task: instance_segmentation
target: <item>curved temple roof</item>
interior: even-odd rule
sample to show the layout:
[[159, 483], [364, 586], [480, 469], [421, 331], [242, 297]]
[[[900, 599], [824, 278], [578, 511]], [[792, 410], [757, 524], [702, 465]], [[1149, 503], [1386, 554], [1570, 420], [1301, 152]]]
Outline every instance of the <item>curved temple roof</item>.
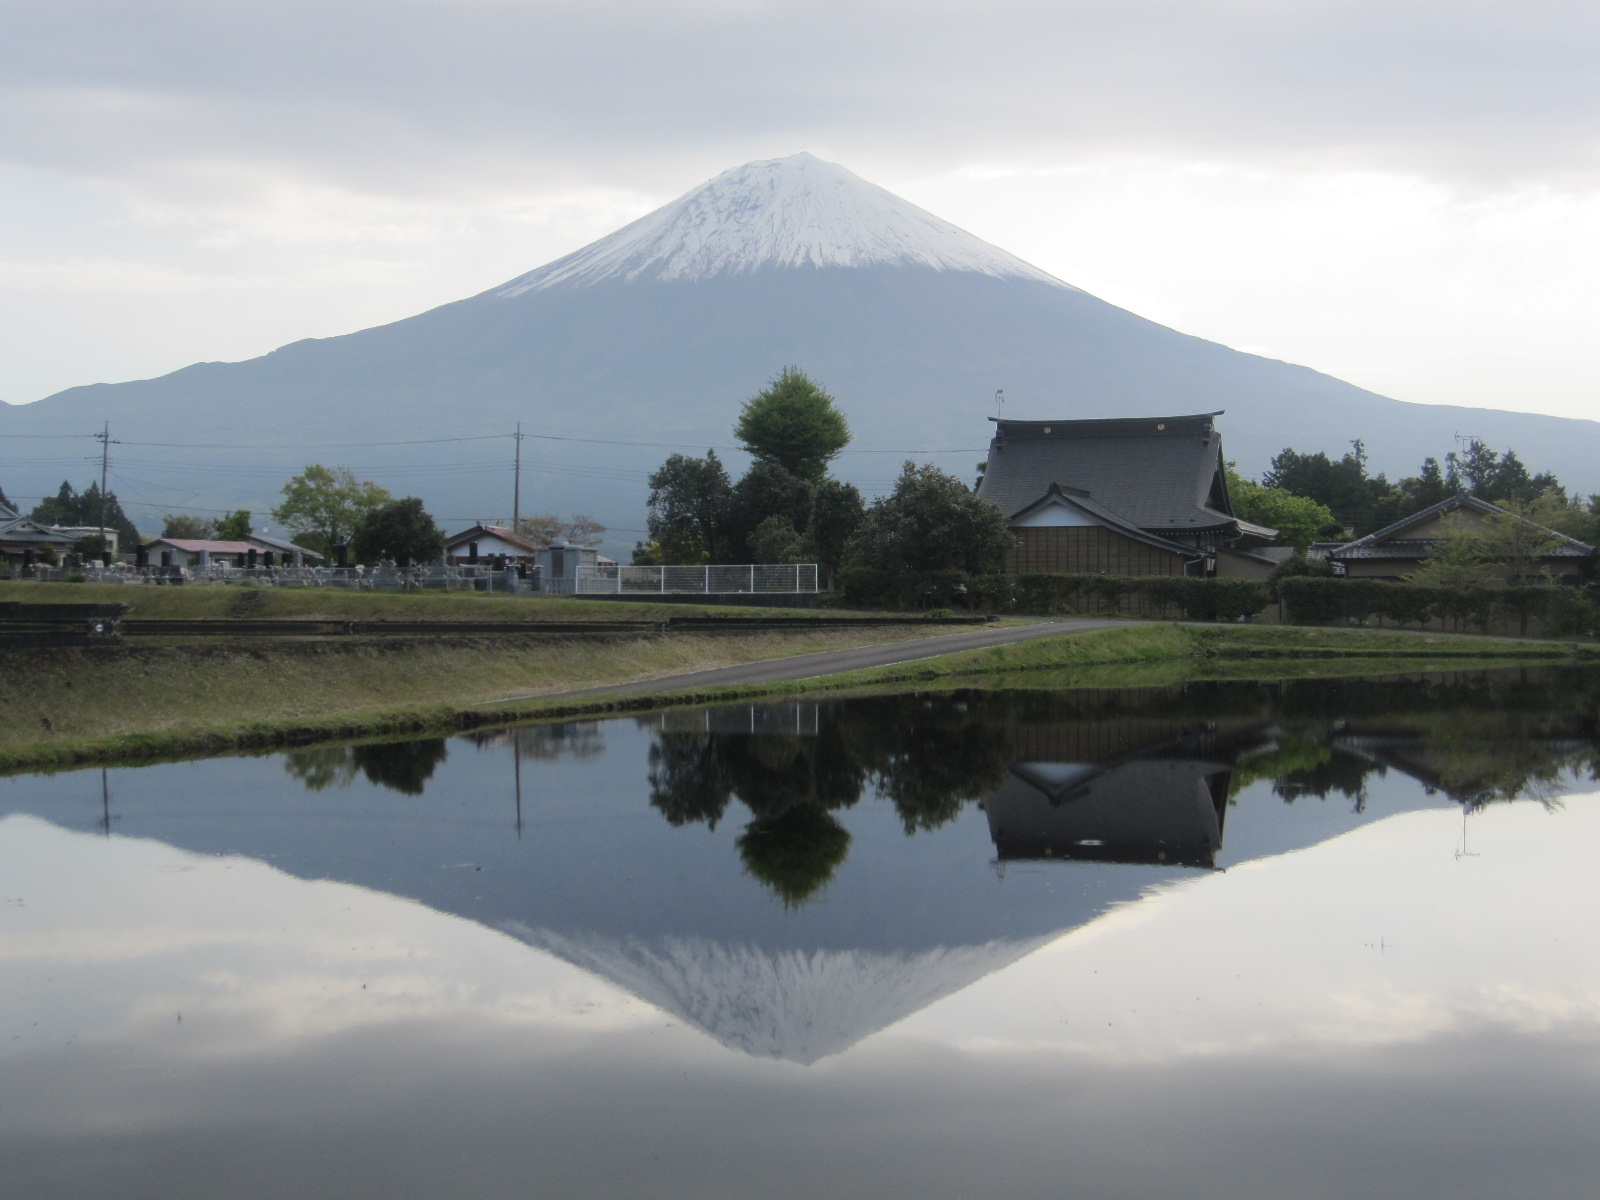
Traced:
[[991, 418], [996, 425], [979, 494], [997, 503], [1012, 518], [1036, 503], [1054, 486], [1086, 494], [1099, 506], [1128, 524], [1153, 534], [1179, 536], [1218, 529], [1271, 538], [1277, 532], [1236, 519], [1227, 492], [1220, 434], [1214, 424], [1221, 411], [1201, 414], [1083, 420], [1022, 421]]

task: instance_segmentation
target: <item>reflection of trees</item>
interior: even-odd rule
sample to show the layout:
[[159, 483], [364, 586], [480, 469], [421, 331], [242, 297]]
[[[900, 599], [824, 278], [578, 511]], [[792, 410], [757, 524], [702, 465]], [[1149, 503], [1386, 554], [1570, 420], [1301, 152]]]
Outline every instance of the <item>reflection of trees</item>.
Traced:
[[288, 751], [283, 757], [285, 771], [293, 778], [302, 783], [306, 790], [316, 792], [330, 787], [343, 788], [353, 780], [356, 769], [352, 760], [351, 746], [318, 746]]
[[786, 907], [798, 907], [831, 879], [847, 854], [851, 836], [825, 809], [814, 805], [795, 805], [772, 816], [762, 816], [749, 823], [737, 841], [740, 857], [749, 873], [780, 896]]
[[[1354, 802], [1357, 812], [1365, 808], [1367, 776], [1375, 773], [1381, 776], [1386, 773], [1383, 766], [1367, 762], [1355, 756], [1337, 752], [1324, 748], [1319, 760], [1287, 769], [1274, 776], [1274, 793], [1287, 802], [1303, 797], [1325, 799], [1337, 793]], [[1297, 737], [1294, 741], [1304, 746], [1306, 739]]]
[[468, 735], [479, 748], [510, 746], [525, 760], [551, 761], [563, 758], [586, 759], [605, 753], [604, 735], [599, 721], [570, 721], [473, 732]]
[[649, 749], [651, 803], [674, 826], [704, 822], [713, 830], [723, 814], [731, 796], [731, 785], [720, 763], [719, 736], [710, 734], [665, 733], [659, 736]]
[[402, 742], [307, 748], [288, 752], [284, 757], [285, 771], [311, 791], [319, 791], [329, 787], [346, 787], [359, 772], [375, 785], [410, 795], [421, 795], [426, 782], [448, 755], [445, 739], [421, 739]]
[[850, 836], [828, 813], [858, 801], [866, 770], [846, 749], [835, 713], [819, 721], [817, 735], [693, 732], [659, 734], [650, 752], [651, 803], [673, 826], [703, 822], [713, 829], [735, 795], [753, 815], [738, 840], [741, 858], [750, 874], [777, 893], [789, 907], [800, 905], [830, 879], [847, 854]]
[[876, 697], [852, 703], [847, 721], [841, 720], [845, 743], [868, 771], [875, 791], [893, 804], [908, 836], [919, 830], [932, 830], [954, 819], [966, 803], [977, 800], [999, 786], [1014, 755], [1007, 717], [1014, 716], [1001, 697], [940, 696], [936, 697]]

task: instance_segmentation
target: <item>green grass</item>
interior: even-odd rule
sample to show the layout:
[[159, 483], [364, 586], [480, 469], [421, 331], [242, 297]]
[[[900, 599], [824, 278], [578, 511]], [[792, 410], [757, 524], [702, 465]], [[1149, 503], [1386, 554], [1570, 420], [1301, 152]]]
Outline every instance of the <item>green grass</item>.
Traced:
[[371, 639], [261, 639], [199, 644], [164, 642], [14, 652], [0, 659], [0, 768], [98, 759], [123, 748], [130, 757], [185, 748], [205, 753], [231, 744], [256, 745], [373, 730], [406, 729], [457, 723], [455, 714], [494, 704], [507, 695], [530, 696], [947, 632], [938, 626], [910, 630], [903, 626], [710, 634], [482, 637], [452, 635]]
[[568, 597], [521, 597], [475, 592], [371, 592], [341, 588], [267, 588], [215, 585], [156, 586], [142, 585], [39, 583], [0, 580], [0, 601], [39, 603], [119, 603], [131, 605], [130, 619], [325, 619], [345, 621], [494, 621], [498, 622], [581, 621], [663, 621], [672, 616], [711, 615], [821, 617], [831, 615], [827, 610], [593, 600]]
[[444, 636], [116, 646], [10, 654], [0, 675], [0, 770], [195, 755], [362, 736], [435, 733], [512, 721], [764, 696], [957, 686], [1070, 688], [1168, 685], [1193, 680], [1388, 674], [1600, 657], [1600, 651], [1557, 643], [1438, 634], [1238, 626], [1193, 626], [1140, 622], [1109, 629], [971, 651], [800, 682], [706, 690], [567, 699], [557, 693], [610, 683], [643, 680], [770, 658], [905, 639], [905, 627], [714, 635], [518, 638]]

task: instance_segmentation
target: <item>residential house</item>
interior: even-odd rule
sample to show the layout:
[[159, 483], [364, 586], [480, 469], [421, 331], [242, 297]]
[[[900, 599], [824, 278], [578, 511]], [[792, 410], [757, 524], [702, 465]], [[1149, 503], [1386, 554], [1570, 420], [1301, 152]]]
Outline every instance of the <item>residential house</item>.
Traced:
[[468, 563], [491, 560], [503, 555], [509, 564], [532, 566], [539, 546], [537, 542], [504, 526], [480, 523], [445, 540], [445, 559], [452, 564]]
[[1497, 505], [1470, 495], [1457, 495], [1433, 505], [1366, 536], [1347, 543], [1315, 543], [1310, 553], [1334, 564], [1335, 569], [1349, 578], [1396, 580], [1404, 578], [1445, 547], [1449, 539], [1489, 531], [1484, 522], [1496, 517], [1520, 522], [1533, 532], [1540, 577], [1575, 586], [1591, 575], [1597, 548], [1515, 515]]
[[1023, 421], [992, 418], [996, 426], [977, 494], [1000, 505], [1018, 542], [1005, 565], [1008, 573], [1088, 573], [1114, 575], [1226, 575], [1264, 579], [1283, 552], [1263, 556], [1259, 548], [1276, 537], [1278, 531], [1236, 518], [1229, 497], [1216, 412], [1182, 416], [1077, 420]]
[[166, 538], [162, 537], [147, 543], [141, 548], [153, 565], [189, 567], [198, 570], [204, 570], [214, 562], [226, 563], [231, 559], [234, 565], [246, 565], [254, 555], [259, 559], [262, 552], [258, 546], [246, 541]]
[[33, 521], [6, 505], [0, 503], [0, 555], [13, 567], [19, 567], [27, 563], [38, 561], [40, 551], [47, 546], [59, 556], [71, 551], [76, 541], [74, 536]]

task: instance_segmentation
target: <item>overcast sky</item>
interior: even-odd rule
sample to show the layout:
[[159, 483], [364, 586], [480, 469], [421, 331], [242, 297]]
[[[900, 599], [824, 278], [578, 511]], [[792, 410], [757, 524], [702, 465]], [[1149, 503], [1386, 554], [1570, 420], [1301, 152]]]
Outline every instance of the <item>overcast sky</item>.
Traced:
[[1600, 6], [1579, 0], [1166, 0], [808, 0], [807, 4], [736, 0], [51, 0], [0, 0], [0, 399], [21, 404], [74, 384], [148, 377], [195, 361], [249, 358], [296, 338], [346, 333], [472, 294], [578, 247], [740, 162], [806, 150], [833, 160], [1100, 297], [1187, 332], [1317, 368], [1394, 397], [1595, 417], [1600, 364]]

